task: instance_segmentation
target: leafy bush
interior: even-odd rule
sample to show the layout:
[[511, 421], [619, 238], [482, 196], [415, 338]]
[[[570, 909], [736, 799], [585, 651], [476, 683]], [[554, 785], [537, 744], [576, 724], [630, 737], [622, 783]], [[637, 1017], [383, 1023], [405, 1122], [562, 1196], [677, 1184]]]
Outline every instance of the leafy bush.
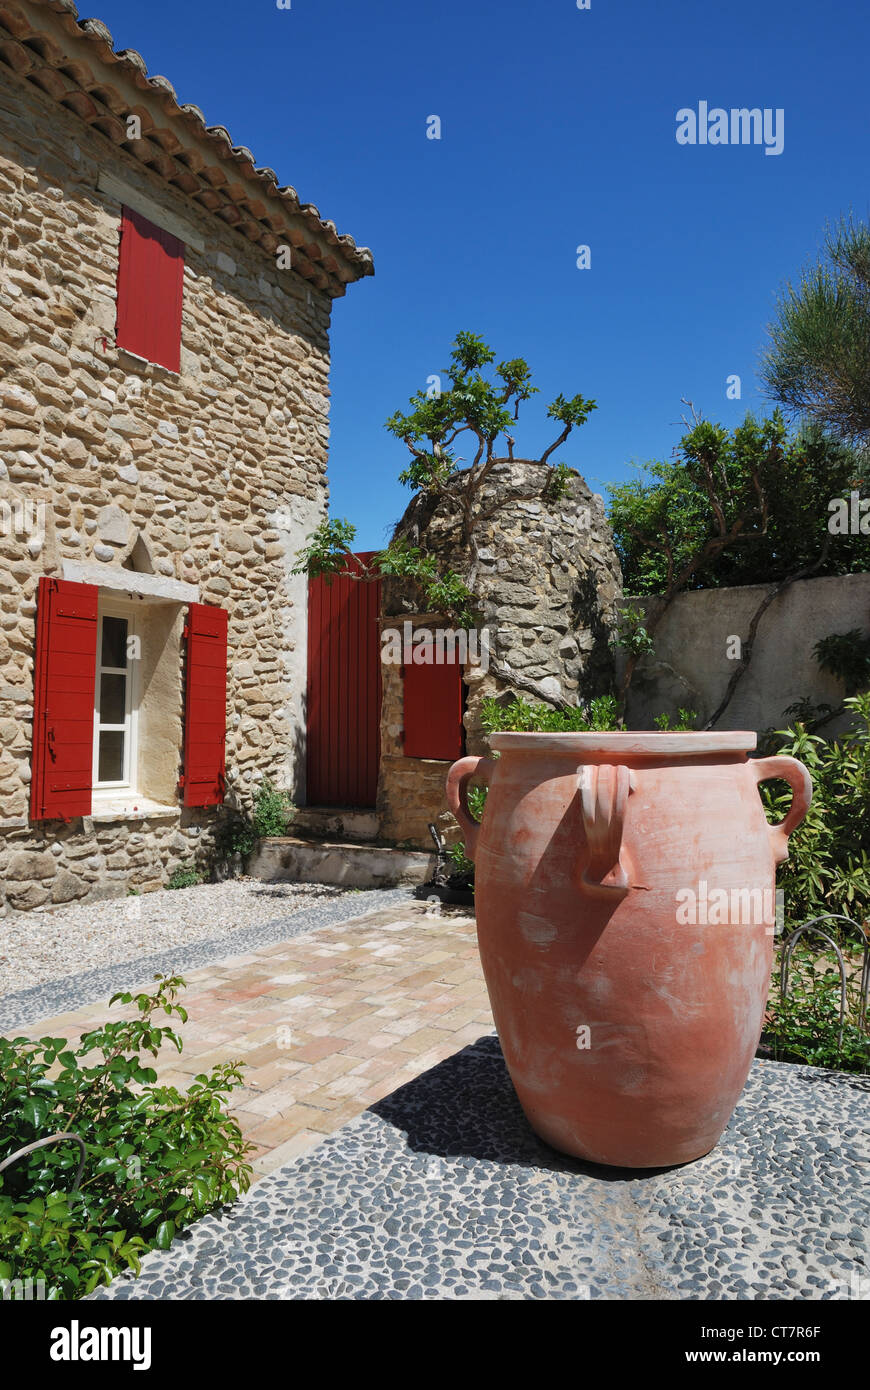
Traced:
[[[816, 953], [802, 941], [797, 946], [792, 957], [787, 996], [782, 997], [778, 975], [774, 978], [764, 1039], [771, 1046], [774, 1059], [861, 1073], [870, 1073], [870, 1037], [857, 1026], [859, 1011], [857, 982], [860, 966], [854, 955], [844, 950], [847, 966], [847, 1002], [841, 1043], [839, 1034], [840, 1024], [841, 984], [839, 969], [832, 952]], [[852, 974], [848, 974], [851, 954]]]
[[[481, 725], [487, 735], [497, 732], [603, 732], [623, 730], [624, 724], [618, 713], [618, 702], [615, 696], [598, 696], [588, 703], [567, 709], [554, 709], [543, 703], [531, 703], [520, 696], [504, 704], [491, 696], [483, 700], [481, 706]], [[659, 715], [655, 721], [659, 729], [682, 730], [690, 729], [697, 716], [693, 711], [680, 709], [674, 718], [666, 714]]]
[[174, 870], [167, 882], [166, 887], [172, 890], [178, 890], [198, 885], [204, 881], [204, 876], [192, 865], [181, 865]]
[[[856, 719], [854, 727], [829, 743], [799, 722], [788, 729], [775, 732], [768, 749], [795, 757], [806, 765], [814, 782], [813, 800], [804, 823], [791, 836], [788, 860], [778, 869], [778, 881], [784, 892], [787, 919], [796, 924], [822, 912], [841, 912], [863, 923], [870, 918], [870, 702], [870, 692], [844, 700]], [[779, 782], [769, 782], [759, 788], [769, 820], [783, 819], [791, 802], [791, 789]]]
[[646, 628], [644, 611], [638, 608], [630, 605], [621, 609], [617, 623], [616, 633], [610, 644], [612, 650], [622, 649], [637, 657], [652, 654], [655, 650], [655, 641]]
[[468, 800], [469, 809], [473, 817], [479, 821], [482, 820], [483, 813], [486, 802], [486, 788], [482, 786], [476, 786], [469, 789], [467, 801]]
[[276, 789], [269, 780], [264, 780], [255, 796], [251, 816], [239, 809], [228, 809], [220, 822], [215, 835], [215, 856], [217, 861], [223, 864], [236, 856], [247, 857], [253, 852], [261, 838], [269, 838], [286, 835], [289, 822], [296, 811], [289, 792]]
[[813, 648], [814, 655], [820, 668], [842, 681], [846, 688], [846, 694], [851, 696], [867, 688], [870, 683], [870, 636], [865, 636], [860, 629], [852, 629], [844, 633], [832, 634], [818, 641]]
[[554, 709], [543, 703], [532, 703], [521, 697], [514, 697], [509, 702], [501, 703], [493, 697], [484, 698], [481, 705], [481, 725], [487, 735], [497, 732], [576, 732], [613, 730], [618, 724], [616, 697], [600, 695], [587, 704], [565, 709]]
[[279, 837], [286, 834], [287, 827], [296, 809], [288, 792], [276, 789], [269, 780], [264, 780], [255, 797], [252, 819], [252, 826], [257, 837], [264, 838]]
[[80, 1298], [127, 1266], [138, 1272], [141, 1256], [151, 1248], [167, 1248], [178, 1230], [249, 1188], [248, 1147], [236, 1122], [225, 1113], [226, 1097], [242, 1083], [240, 1064], [227, 1062], [197, 1076], [186, 1094], [156, 1082], [158, 1074], [139, 1059], [143, 1051], [155, 1057], [164, 1041], [182, 1051], [182, 1040], [172, 1026], [157, 1026], [153, 1017], [162, 1013], [186, 1022], [187, 1012], [175, 1001], [184, 979], [158, 976], [155, 993], [116, 993], [109, 1003], [136, 1004], [140, 1017], [107, 1023], [83, 1036], [75, 1049], [63, 1038], [0, 1038], [0, 1162], [28, 1144], [61, 1132], [80, 1136], [87, 1150], [83, 1179], [76, 1193], [71, 1191], [80, 1160], [79, 1146], [69, 1141], [45, 1147], [19, 1159], [2, 1173], [0, 1200], [0, 1280], [44, 1281], [50, 1300]]
[[258, 841], [258, 836], [250, 817], [237, 810], [230, 810], [220, 821], [215, 837], [216, 858], [222, 863], [238, 855], [246, 857], [252, 853]]
[[870, 565], [865, 537], [846, 533], [832, 538], [828, 530], [830, 499], [849, 495], [865, 471], [860, 455], [812, 425], [790, 433], [779, 411], [760, 421], [749, 415], [733, 430], [699, 419], [681, 439], [670, 460], [650, 463], [628, 482], [610, 487], [609, 519], [622, 569], [625, 592], [634, 596], [661, 595], [680, 590], [773, 583], [818, 561], [817, 576], [866, 571]]
[[676, 716], [669, 715], [667, 712], [663, 712], [654, 718], [653, 722], [658, 730], [668, 732], [691, 731], [694, 723], [697, 718], [697, 713], [680, 707]]

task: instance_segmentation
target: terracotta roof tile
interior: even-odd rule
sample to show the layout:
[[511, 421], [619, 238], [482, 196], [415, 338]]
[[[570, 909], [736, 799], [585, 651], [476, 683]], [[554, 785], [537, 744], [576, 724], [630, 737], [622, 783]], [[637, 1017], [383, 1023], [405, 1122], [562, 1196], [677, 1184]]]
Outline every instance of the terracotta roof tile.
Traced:
[[[103, 22], [93, 18], [79, 19], [75, 0], [0, 0], [0, 62], [63, 104], [182, 193], [218, 215], [271, 255], [285, 236], [293, 248], [293, 263], [298, 272], [333, 295], [343, 294], [346, 283], [374, 273], [372, 253], [323, 217], [313, 203], [302, 203], [292, 185], [280, 186], [274, 169], [256, 166], [254, 155], [247, 147], [234, 145], [230, 133], [221, 125], [207, 125], [201, 108], [190, 103], [180, 104], [173, 84], [162, 75], [149, 76], [144, 58], [133, 48], [114, 52], [112, 34]], [[133, 111], [142, 116], [142, 140], [129, 140], [123, 123]], [[137, 101], [126, 100], [132, 87]]]

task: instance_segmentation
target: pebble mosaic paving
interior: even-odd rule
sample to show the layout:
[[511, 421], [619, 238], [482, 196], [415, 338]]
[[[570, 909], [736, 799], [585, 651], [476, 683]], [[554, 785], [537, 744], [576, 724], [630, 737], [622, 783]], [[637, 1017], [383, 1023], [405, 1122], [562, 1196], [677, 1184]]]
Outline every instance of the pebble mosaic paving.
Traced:
[[[870, 1213], [866, 1181], [870, 1079], [757, 1060], [727, 1132], [711, 1155], [682, 1168], [644, 1173], [596, 1168], [558, 1155], [535, 1137], [519, 1108], [495, 1037], [471, 919], [459, 909], [434, 910], [398, 889], [318, 905], [276, 923], [169, 954], [58, 982], [3, 1000], [4, 1019], [30, 1033], [76, 1036], [106, 1015], [105, 1006], [84, 1001], [146, 982], [155, 969], [185, 970], [185, 1052], [158, 1059], [160, 1079], [180, 1086], [212, 1062], [238, 1057], [247, 1063], [246, 1082], [232, 1106], [253, 1149], [255, 1184], [241, 1201], [184, 1232], [167, 1251], [148, 1254], [139, 1280], [123, 1275], [90, 1297], [114, 1299], [867, 1299], [870, 1295]], [[38, 1002], [62, 998], [66, 1013], [46, 1020]]]

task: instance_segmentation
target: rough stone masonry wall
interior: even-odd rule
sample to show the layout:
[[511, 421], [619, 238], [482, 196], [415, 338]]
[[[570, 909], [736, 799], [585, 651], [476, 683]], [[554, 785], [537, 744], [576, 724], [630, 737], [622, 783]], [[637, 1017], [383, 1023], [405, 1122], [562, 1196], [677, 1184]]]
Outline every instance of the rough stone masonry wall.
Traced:
[[[160, 883], [178, 862], [204, 856], [214, 814], [179, 811], [158, 820], [28, 825], [35, 603], [38, 576], [62, 576], [64, 559], [119, 566], [132, 554], [132, 566], [200, 586], [200, 600], [229, 609], [228, 775], [237, 798], [247, 801], [263, 773], [291, 787], [297, 770], [304, 662], [305, 585], [288, 579], [288, 559], [326, 510], [329, 297], [253, 248], [241, 236], [118, 153], [110, 142], [32, 86], [5, 74], [0, 79], [0, 504], [45, 503], [45, 537], [18, 528], [0, 542], [0, 913]], [[121, 178], [195, 228], [205, 250], [186, 250], [181, 372], [178, 377], [113, 348], [120, 205], [95, 192], [100, 170]]]
[[[603, 501], [576, 472], [570, 475], [565, 495], [553, 499], [543, 491], [549, 471], [527, 460], [498, 463], [481, 493], [478, 512], [490, 515], [475, 528], [470, 548], [461, 547], [458, 507], [421, 493], [412, 502], [395, 531], [415, 544], [425, 536], [425, 547], [438, 555], [442, 566], [460, 572], [479, 601], [483, 627], [489, 629], [491, 648], [489, 671], [467, 664], [464, 675], [468, 690], [465, 719], [467, 753], [488, 752], [479, 716], [483, 699], [517, 693], [529, 700], [562, 700], [572, 705], [612, 689], [615, 662], [609, 645], [618, 617], [622, 575], [606, 520]], [[402, 677], [398, 665], [384, 665], [378, 805], [382, 837], [431, 848], [428, 822], [448, 831], [453, 821], [446, 809], [444, 786], [447, 762], [404, 757], [402, 746], [403, 706]], [[418, 627], [452, 626], [440, 618], [414, 615], [415, 602], [405, 583], [384, 581], [382, 619], [399, 630], [407, 617]]]

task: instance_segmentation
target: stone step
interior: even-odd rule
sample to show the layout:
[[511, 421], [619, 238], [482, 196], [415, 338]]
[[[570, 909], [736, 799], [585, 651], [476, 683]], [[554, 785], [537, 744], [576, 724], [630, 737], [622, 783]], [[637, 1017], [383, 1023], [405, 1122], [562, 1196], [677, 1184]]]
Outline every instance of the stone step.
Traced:
[[288, 881], [325, 884], [363, 888], [424, 884], [432, 880], [437, 864], [437, 856], [434, 852], [414, 851], [387, 845], [341, 839], [314, 840], [297, 837], [275, 837], [263, 841], [249, 862], [247, 873], [263, 882]]
[[380, 831], [379, 817], [373, 808], [315, 807], [304, 806], [296, 809], [291, 823], [295, 838], [347, 840], [357, 842], [377, 839]]

